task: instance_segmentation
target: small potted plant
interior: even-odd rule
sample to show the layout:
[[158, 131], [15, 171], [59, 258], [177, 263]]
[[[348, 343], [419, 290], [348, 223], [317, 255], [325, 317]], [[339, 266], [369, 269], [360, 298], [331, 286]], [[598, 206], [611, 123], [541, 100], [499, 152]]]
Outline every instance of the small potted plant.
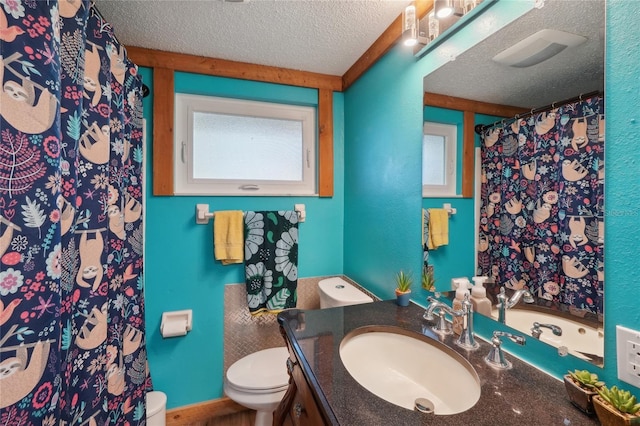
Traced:
[[397, 304], [400, 306], [408, 306], [411, 293], [411, 288], [413, 281], [412, 277], [408, 274], [401, 270], [401, 271], [396, 274], [395, 279], [396, 283], [396, 287], [395, 291]]
[[592, 397], [598, 394], [597, 390], [603, 386], [604, 382], [598, 380], [598, 375], [585, 370], [576, 370], [574, 371], [569, 371], [564, 377], [565, 388], [571, 402], [582, 411], [589, 415], [595, 414]]
[[435, 292], [435, 281], [434, 274], [432, 266], [424, 266], [422, 273], [422, 288], [428, 291]]
[[640, 403], [637, 403], [636, 397], [628, 391], [620, 389], [615, 386], [609, 388], [603, 386], [598, 389], [598, 395], [593, 397], [594, 406], [598, 419], [603, 426], [640, 425], [640, 416], [638, 413], [640, 410]]

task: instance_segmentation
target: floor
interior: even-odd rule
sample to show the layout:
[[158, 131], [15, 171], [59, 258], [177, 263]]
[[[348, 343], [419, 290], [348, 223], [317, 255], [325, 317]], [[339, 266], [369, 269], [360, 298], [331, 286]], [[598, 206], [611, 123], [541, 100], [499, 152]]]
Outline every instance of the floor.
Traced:
[[183, 426], [253, 426], [255, 419], [255, 411], [248, 410], [241, 412], [227, 415], [213, 418], [203, 421], [189, 424]]

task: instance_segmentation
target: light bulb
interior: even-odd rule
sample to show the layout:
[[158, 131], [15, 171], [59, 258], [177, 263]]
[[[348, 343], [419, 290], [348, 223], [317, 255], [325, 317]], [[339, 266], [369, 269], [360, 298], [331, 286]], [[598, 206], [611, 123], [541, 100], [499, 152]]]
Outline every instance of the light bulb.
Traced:
[[416, 9], [413, 3], [405, 8], [403, 15], [403, 25], [402, 32], [403, 44], [406, 46], [415, 46], [417, 43], [417, 32]]
[[453, 11], [453, 8], [451, 7], [443, 7], [437, 12], [436, 16], [440, 19], [442, 19], [452, 15]]
[[454, 11], [454, 4], [453, 0], [436, 0], [434, 6], [435, 13], [437, 18], [442, 19], [452, 15]]

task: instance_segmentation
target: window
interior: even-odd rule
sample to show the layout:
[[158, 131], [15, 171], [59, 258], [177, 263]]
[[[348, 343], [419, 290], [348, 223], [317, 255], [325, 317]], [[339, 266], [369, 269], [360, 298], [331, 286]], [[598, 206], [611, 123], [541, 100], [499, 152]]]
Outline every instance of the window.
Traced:
[[175, 104], [174, 185], [176, 195], [316, 195], [316, 139], [315, 108], [281, 104], [204, 96], [176, 94]]
[[423, 197], [451, 197], [456, 196], [456, 160], [457, 128], [455, 125], [424, 122], [422, 175], [423, 191]]

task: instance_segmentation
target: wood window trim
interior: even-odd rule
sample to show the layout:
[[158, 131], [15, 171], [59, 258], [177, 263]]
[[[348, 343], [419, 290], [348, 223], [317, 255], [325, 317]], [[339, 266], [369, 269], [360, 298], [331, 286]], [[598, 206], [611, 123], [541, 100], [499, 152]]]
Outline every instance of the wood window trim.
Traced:
[[423, 105], [428, 106], [455, 110], [463, 112], [463, 156], [462, 160], [463, 164], [462, 175], [462, 198], [472, 198], [474, 194], [475, 156], [475, 114], [481, 114], [492, 115], [502, 117], [512, 117], [529, 111], [529, 110], [518, 107], [490, 103], [455, 97], [451, 96], [425, 92], [423, 98]]
[[492, 115], [502, 117], [512, 117], [530, 110], [519, 107], [489, 103], [434, 93], [425, 92], [423, 98], [423, 105], [461, 111], [468, 111], [480, 114]]
[[127, 51], [131, 60], [138, 65], [152, 68], [154, 77], [153, 92], [153, 194], [157, 196], [174, 196], [173, 168], [174, 114], [174, 87], [175, 71], [193, 72], [201, 74], [314, 88], [318, 90], [318, 126], [319, 132], [318, 151], [318, 196], [323, 197], [332, 197], [334, 193], [333, 158], [333, 91], [341, 89], [341, 77], [325, 76], [320, 74], [214, 59], [134, 47], [128, 47]]
[[[173, 143], [173, 102], [174, 72], [177, 71], [313, 88], [318, 89], [319, 93], [318, 109], [319, 115], [318, 125], [320, 130], [318, 176], [318, 191], [320, 197], [332, 197], [334, 192], [333, 163], [333, 122], [332, 95], [333, 91], [344, 91], [349, 87], [396, 44], [401, 39], [402, 17], [401, 13], [372, 45], [350, 68], [342, 77], [270, 66], [260, 65], [131, 46], [127, 48], [128, 57], [137, 65], [152, 68], [154, 73], [153, 168], [153, 195], [174, 195], [173, 184], [173, 149], [168, 149], [168, 142]], [[420, 20], [433, 8], [434, 0], [416, 0], [417, 15]]]
[[318, 110], [318, 127], [319, 131], [318, 150], [318, 162], [319, 166], [318, 175], [318, 193], [320, 197], [332, 197], [334, 190], [334, 156], [333, 135], [334, 131], [333, 120], [333, 91], [326, 89], [319, 89]]
[[174, 138], [174, 70], [166, 68], [153, 68], [153, 145], [152, 149], [153, 155], [153, 195], [174, 195], [174, 170], [173, 166]]
[[475, 144], [475, 133], [474, 129], [475, 113], [471, 111], [464, 111], [463, 116], [463, 134], [462, 183], [462, 198], [473, 198], [474, 192]]

